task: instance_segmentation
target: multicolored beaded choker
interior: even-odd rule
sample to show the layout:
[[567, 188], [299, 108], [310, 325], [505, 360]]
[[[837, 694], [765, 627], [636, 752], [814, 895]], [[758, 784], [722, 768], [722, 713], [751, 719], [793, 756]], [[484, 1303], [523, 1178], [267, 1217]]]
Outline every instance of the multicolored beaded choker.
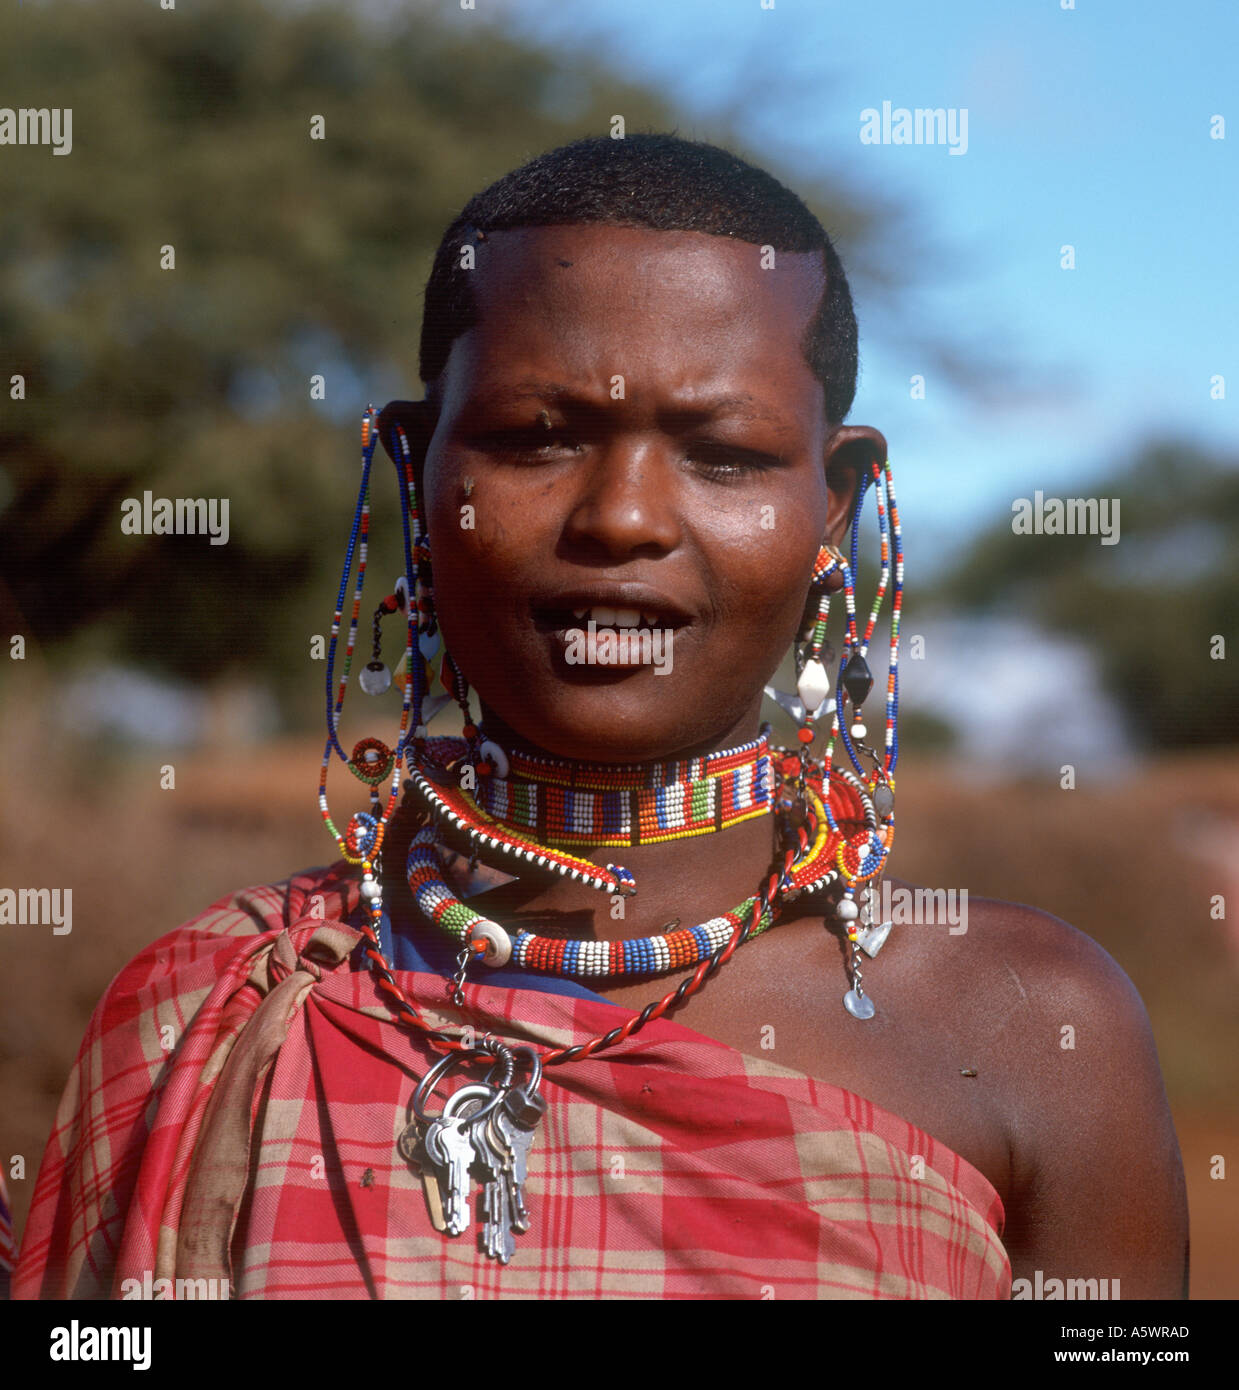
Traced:
[[485, 741], [487, 774], [477, 778], [476, 805], [494, 821], [519, 831], [533, 831], [541, 845], [634, 846], [713, 833], [770, 812], [772, 783], [769, 742], [764, 734], [744, 745], [699, 757], [638, 766], [575, 763], [514, 752], [505, 754], [490, 740]]

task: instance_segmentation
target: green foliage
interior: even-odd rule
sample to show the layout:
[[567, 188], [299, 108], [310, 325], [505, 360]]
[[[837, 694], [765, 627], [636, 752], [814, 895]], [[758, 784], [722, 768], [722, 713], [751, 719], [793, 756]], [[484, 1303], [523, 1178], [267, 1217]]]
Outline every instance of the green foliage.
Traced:
[[[1174, 442], [1152, 442], [1126, 468], [1071, 489], [1069, 495], [1120, 499], [1120, 540], [1104, 547], [1096, 536], [1014, 535], [1008, 520], [981, 535], [935, 597], [956, 608], [1021, 612], [1048, 629], [1084, 638], [1097, 656], [1104, 683], [1118, 700], [1133, 731], [1151, 748], [1168, 749], [1239, 742], [1239, 632], [1239, 575], [1230, 559], [1239, 549], [1239, 458], [1215, 458]], [[1225, 639], [1225, 658], [1214, 656], [1216, 637]], [[1069, 702], [1073, 691], [1064, 683], [1061, 698]]]

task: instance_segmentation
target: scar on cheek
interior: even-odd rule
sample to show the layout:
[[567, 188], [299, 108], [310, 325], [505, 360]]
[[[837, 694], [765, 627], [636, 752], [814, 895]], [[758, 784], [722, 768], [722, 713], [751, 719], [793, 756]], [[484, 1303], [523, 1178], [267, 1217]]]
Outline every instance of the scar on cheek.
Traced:
[[470, 477], [466, 476], [463, 480], [463, 490], [465, 498], [469, 498], [473, 492], [474, 486], [474, 480]]

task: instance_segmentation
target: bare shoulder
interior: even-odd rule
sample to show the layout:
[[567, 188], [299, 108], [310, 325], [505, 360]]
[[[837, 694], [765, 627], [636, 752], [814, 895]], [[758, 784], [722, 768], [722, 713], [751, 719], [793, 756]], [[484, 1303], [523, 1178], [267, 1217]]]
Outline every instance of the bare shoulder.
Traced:
[[1124, 1278], [1123, 1297], [1180, 1297], [1186, 1268], [1187, 1212], [1182, 1166], [1149, 1018], [1134, 984], [1110, 954], [1084, 933], [1054, 915], [1026, 905], [983, 899], [968, 904], [968, 956], [974, 984], [1003, 1002], [997, 1009], [978, 1011], [988, 1064], [998, 1069], [1012, 1155], [1012, 1202], [1007, 1239], [1016, 1273], [1055, 1269], [1059, 1277]]
[[1040, 1056], [1041, 1044], [1052, 1041], [1054, 1053], [1086, 1052], [1096, 1061], [1107, 1051], [1122, 1050], [1129, 1064], [1134, 1060], [1132, 1047], [1157, 1059], [1147, 1013], [1135, 985], [1114, 958], [1091, 937], [1050, 912], [1023, 904], [974, 897], [968, 904], [966, 926], [971, 967], [979, 977], [1006, 997], [1008, 1025], [1032, 1045], [1032, 1056]]

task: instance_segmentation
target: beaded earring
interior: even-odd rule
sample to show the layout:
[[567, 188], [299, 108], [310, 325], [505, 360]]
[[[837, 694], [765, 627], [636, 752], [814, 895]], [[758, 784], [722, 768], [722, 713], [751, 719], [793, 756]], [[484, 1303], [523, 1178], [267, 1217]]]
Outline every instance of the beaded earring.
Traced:
[[[798, 689], [795, 696], [768, 685], [765, 692], [797, 723], [800, 755], [796, 782], [801, 799], [811, 780], [831, 784], [836, 738], [841, 740], [862, 789], [866, 813], [866, 830], [843, 840], [835, 857], [847, 885], [835, 907], [835, 917], [848, 936], [850, 987], [842, 999], [850, 1015], [863, 1021], [875, 1016], [874, 1001], [864, 992], [859, 952], [875, 957], [888, 936], [892, 924], [872, 921], [877, 885], [894, 839], [894, 772], [897, 760], [898, 640], [903, 581], [902, 541], [890, 464], [874, 462], [860, 484], [852, 519], [850, 561], [834, 545], [822, 544], [814, 561], [810, 590], [818, 594], [815, 620], [802, 644], [794, 652]], [[884, 749], [880, 753], [864, 741], [869, 735], [860, 710], [874, 683], [866, 658], [880, 610], [889, 590], [892, 596]], [[860, 523], [867, 491], [874, 484], [880, 536], [880, 570], [872, 607], [862, 636], [857, 626], [855, 590]], [[826, 665], [834, 656], [826, 637], [832, 593], [826, 582], [834, 574], [842, 574], [845, 617], [843, 649], [833, 687]], [[819, 718], [831, 716], [830, 733], [821, 761], [814, 760], [811, 751]], [[830, 830], [840, 830], [827, 800], [823, 806]], [[855, 894], [864, 886], [865, 923]], [[850, 722], [841, 718], [845, 702], [852, 708]], [[862, 765], [858, 753], [869, 759], [869, 769]]]

